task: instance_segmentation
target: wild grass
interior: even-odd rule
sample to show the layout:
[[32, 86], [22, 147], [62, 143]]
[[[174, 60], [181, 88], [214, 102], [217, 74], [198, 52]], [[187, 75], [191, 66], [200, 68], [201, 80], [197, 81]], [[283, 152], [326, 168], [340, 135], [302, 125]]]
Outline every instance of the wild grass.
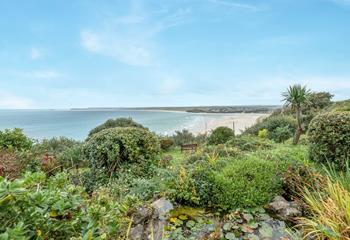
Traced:
[[304, 240], [309, 238], [319, 240], [350, 240], [350, 169], [348, 164], [345, 171], [339, 172], [330, 164], [324, 168], [327, 176], [327, 182], [324, 191], [312, 192], [306, 189], [304, 192], [304, 199], [308, 206], [308, 210], [312, 213], [307, 217], [300, 218], [300, 226], [304, 234]]

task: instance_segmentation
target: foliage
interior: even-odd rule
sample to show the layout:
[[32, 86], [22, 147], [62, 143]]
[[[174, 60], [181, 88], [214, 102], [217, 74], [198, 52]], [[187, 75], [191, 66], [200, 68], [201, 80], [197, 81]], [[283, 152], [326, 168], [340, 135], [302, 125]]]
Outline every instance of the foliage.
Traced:
[[304, 198], [308, 206], [308, 210], [310, 211], [310, 216], [301, 218], [299, 219], [300, 225], [305, 236], [305, 238], [320, 239], [338, 240], [339, 239], [350, 240], [350, 213], [349, 209], [350, 197], [350, 192], [345, 189], [341, 184], [332, 181], [328, 178], [326, 185], [324, 189], [325, 194], [322, 192], [310, 192], [309, 190], [305, 190], [304, 194]]
[[328, 177], [334, 182], [336, 182], [343, 186], [349, 193], [350, 191], [350, 164], [348, 161], [344, 169], [340, 171], [331, 163], [329, 163], [323, 167], [323, 169]]
[[314, 118], [310, 124], [308, 132], [308, 136], [310, 144], [310, 158], [315, 161], [322, 163], [326, 163], [328, 161], [336, 165], [337, 169], [343, 169], [346, 167], [346, 163], [350, 157], [350, 112], [333, 112], [331, 113], [322, 114]]
[[170, 138], [162, 138], [160, 141], [160, 146], [162, 150], [166, 151], [170, 150], [170, 148], [174, 146], [174, 141]]
[[175, 133], [172, 137], [173, 141], [174, 141], [175, 145], [180, 146], [180, 145], [192, 143], [196, 141], [196, 139], [194, 135], [192, 133], [185, 129], [181, 130], [183, 131], [175, 131]]
[[270, 136], [270, 138], [279, 143], [283, 143], [287, 140], [292, 136], [293, 136], [293, 132], [288, 126], [284, 126], [282, 127], [277, 127], [274, 131], [269, 134]]
[[243, 207], [248, 208], [261, 206], [269, 202], [273, 197], [281, 192], [281, 184], [279, 175], [281, 173], [277, 165], [273, 162], [265, 160], [261, 160], [254, 158], [249, 158], [245, 159], [236, 159], [225, 166], [221, 171], [216, 173], [213, 179], [213, 183], [215, 186], [213, 196], [216, 205], [221, 208], [226, 209], [234, 209], [238, 207]]
[[108, 120], [104, 123], [96, 127], [89, 132], [88, 137], [90, 137], [94, 134], [99, 132], [105, 129], [113, 128], [118, 127], [135, 127], [144, 129], [148, 129], [146, 128], [140, 124], [132, 120], [134, 119], [130, 118], [118, 118], [116, 119], [110, 119]]
[[282, 93], [283, 100], [281, 101], [284, 101], [286, 106], [290, 106], [293, 108], [291, 109], [301, 108], [303, 104], [309, 103], [308, 102], [309, 100], [308, 99], [310, 95], [310, 90], [308, 90], [306, 86], [302, 86], [299, 84], [294, 84], [296, 85], [289, 86], [287, 90], [286, 91]]
[[71, 168], [75, 166], [85, 166], [86, 161], [84, 156], [82, 147], [82, 143], [78, 141], [64, 137], [54, 138], [49, 139], [45, 139], [38, 143], [34, 145], [32, 153], [35, 153], [36, 157], [39, 161], [44, 162], [49, 158], [53, 159], [57, 161], [57, 165], [59, 165], [65, 168]]
[[307, 112], [313, 110], [318, 110], [323, 109], [331, 105], [332, 104], [331, 99], [332, 99], [334, 95], [333, 95], [328, 92], [313, 92], [308, 95], [308, 100], [304, 110], [305, 111]]
[[7, 177], [5, 178], [13, 179], [19, 177], [23, 169], [24, 168], [17, 155], [16, 152], [11, 151], [7, 150], [0, 150], [0, 176]]
[[322, 191], [325, 185], [325, 177], [318, 172], [314, 167], [309, 164], [301, 163], [296, 163], [289, 166], [288, 170], [284, 173], [283, 182], [284, 195], [290, 200], [302, 200], [304, 191], [306, 189], [313, 192]]
[[239, 154], [233, 157], [208, 156], [201, 154], [190, 156], [183, 164], [176, 168], [170, 176], [166, 180], [166, 192], [168, 196], [178, 203], [209, 208], [222, 209], [234, 209], [237, 207], [249, 207], [260, 206], [266, 203], [277, 194], [282, 194], [282, 179], [289, 166], [299, 162], [304, 162], [307, 158], [307, 148], [304, 146], [282, 146], [274, 149], [258, 150], [257, 152], [245, 155]]
[[259, 149], [267, 149], [272, 148], [272, 142], [266, 139], [263, 139], [255, 136], [247, 135], [241, 135], [234, 138], [227, 142], [226, 146], [234, 147], [240, 150], [245, 151], [255, 151]]
[[101, 190], [93, 195], [91, 199], [84, 193], [82, 188], [71, 184], [67, 174], [59, 174], [50, 178], [46, 178], [44, 174], [39, 172], [33, 174], [27, 173], [24, 178], [12, 181], [0, 177], [0, 232], [3, 232], [2, 237], [6, 236], [10, 239], [15, 239], [15, 236], [26, 236], [26, 239], [69, 239], [73, 237], [81, 237], [84, 239], [91, 239], [101, 237], [107, 239], [115, 239], [119, 232], [123, 213], [127, 210], [125, 206], [114, 201], [106, 190]]
[[259, 129], [258, 136], [260, 138], [266, 139], [268, 136], [268, 130], [266, 129], [261, 129], [260, 131]]
[[219, 158], [220, 157], [234, 157], [240, 154], [240, 149], [236, 147], [229, 146], [222, 144], [221, 144], [213, 146], [213, 145], [204, 146], [202, 155], [206, 156], [214, 154], [214, 155], [217, 154]]
[[93, 135], [84, 145], [84, 153], [86, 154], [86, 158], [90, 161], [90, 165], [93, 170], [101, 169], [107, 173], [111, 174], [116, 171], [119, 166], [123, 163], [141, 163], [150, 160], [154, 160], [154, 159], [160, 151], [159, 143], [157, 137], [152, 133], [145, 129], [132, 127], [128, 127], [126, 128], [111, 128], [103, 130]]
[[31, 148], [33, 144], [32, 140], [25, 135], [22, 130], [23, 129], [16, 128], [12, 129], [5, 129], [4, 131], [0, 131], [0, 148], [3, 149], [13, 150], [17, 150], [21, 151], [30, 149]]
[[214, 145], [227, 143], [226, 142], [229, 140], [234, 137], [234, 132], [231, 128], [225, 127], [219, 127], [215, 129], [214, 129], [212, 133], [210, 135], [208, 139], [208, 143]]
[[287, 91], [282, 93], [283, 101], [285, 102], [285, 106], [291, 106], [292, 110], [294, 110], [296, 114], [297, 127], [295, 133], [293, 144], [298, 144], [299, 140], [300, 137], [303, 131], [302, 122], [302, 107], [308, 104], [310, 92], [306, 87], [307, 86], [301, 86], [300, 84], [296, 84], [291, 86], [287, 89]]
[[335, 102], [330, 106], [327, 108], [326, 109], [327, 112], [331, 112], [330, 111], [334, 112], [345, 111], [349, 112], [350, 110], [350, 99], [347, 100]]
[[245, 130], [244, 134], [248, 134], [257, 135], [259, 134], [259, 131], [266, 129], [268, 133], [267, 137], [272, 140], [279, 142], [280, 138], [279, 139], [280, 134], [275, 132], [277, 128], [281, 128], [288, 129], [289, 134], [290, 133], [288, 138], [292, 137], [296, 127], [296, 123], [294, 119], [290, 116], [286, 115], [273, 115], [269, 117], [268, 117], [257, 123], [251, 127]]

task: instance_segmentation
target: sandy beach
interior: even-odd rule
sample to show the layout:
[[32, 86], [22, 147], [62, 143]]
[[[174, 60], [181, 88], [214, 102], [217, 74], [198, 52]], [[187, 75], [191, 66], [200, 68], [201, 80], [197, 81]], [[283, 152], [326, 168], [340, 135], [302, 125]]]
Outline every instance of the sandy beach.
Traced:
[[247, 113], [237, 113], [233, 114], [227, 114], [219, 116], [215, 114], [208, 114], [204, 117], [199, 120], [190, 130], [192, 132], [196, 134], [210, 133], [214, 129], [221, 126], [224, 126], [232, 128], [234, 127], [236, 134], [240, 134], [247, 128], [253, 125], [260, 119], [266, 118], [270, 114]]

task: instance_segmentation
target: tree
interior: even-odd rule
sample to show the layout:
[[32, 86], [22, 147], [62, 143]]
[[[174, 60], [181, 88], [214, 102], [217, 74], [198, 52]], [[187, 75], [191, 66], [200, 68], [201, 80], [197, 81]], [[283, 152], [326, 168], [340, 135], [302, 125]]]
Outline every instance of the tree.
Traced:
[[289, 87], [286, 92], [282, 92], [283, 101], [285, 102], [285, 106], [290, 106], [295, 113], [296, 114], [297, 126], [293, 142], [294, 145], [298, 144], [301, 135], [303, 131], [301, 118], [302, 116], [302, 107], [308, 103], [308, 98], [310, 94], [310, 92], [307, 88], [306, 86], [302, 86], [299, 84], [294, 84], [296, 85], [289, 86]]

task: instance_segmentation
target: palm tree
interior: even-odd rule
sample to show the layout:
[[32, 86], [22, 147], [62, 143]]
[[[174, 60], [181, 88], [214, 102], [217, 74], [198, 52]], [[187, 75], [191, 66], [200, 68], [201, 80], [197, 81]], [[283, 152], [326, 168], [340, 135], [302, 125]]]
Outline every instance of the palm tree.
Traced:
[[301, 135], [303, 131], [301, 118], [302, 116], [302, 105], [306, 104], [308, 101], [308, 97], [310, 93], [306, 86], [302, 86], [299, 84], [294, 84], [296, 85], [289, 86], [289, 87], [286, 92], [282, 92], [283, 101], [285, 102], [285, 106], [291, 106], [292, 110], [294, 110], [296, 115], [297, 124], [297, 128], [295, 134], [293, 142], [294, 145], [298, 144]]

